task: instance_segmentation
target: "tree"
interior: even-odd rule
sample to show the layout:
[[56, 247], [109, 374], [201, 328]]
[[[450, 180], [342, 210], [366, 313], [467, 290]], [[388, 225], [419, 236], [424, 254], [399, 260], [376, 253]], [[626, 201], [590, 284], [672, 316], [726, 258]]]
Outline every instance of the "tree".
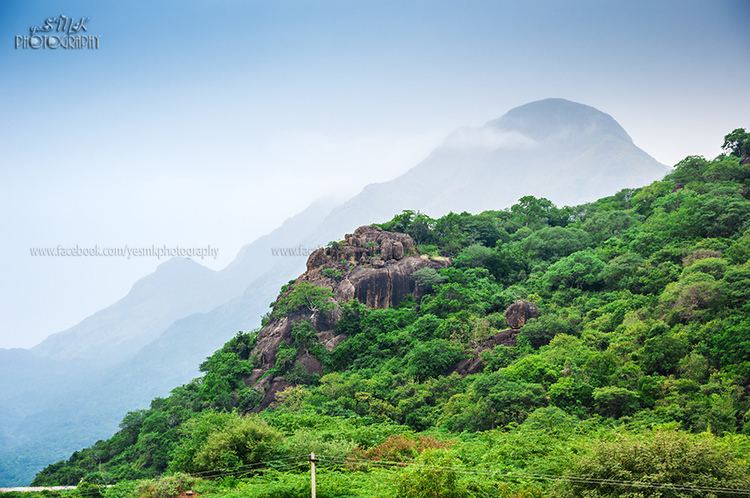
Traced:
[[335, 307], [335, 303], [332, 301], [333, 293], [329, 288], [318, 286], [304, 281], [300, 281], [293, 284], [288, 292], [281, 295], [274, 305], [272, 316], [276, 318], [289, 315], [300, 310], [305, 310], [309, 312], [324, 311], [330, 311]]
[[581, 250], [589, 246], [591, 242], [591, 236], [586, 232], [578, 228], [554, 226], [556, 227], [546, 227], [536, 231], [519, 243], [521, 249], [532, 261], [537, 260], [554, 261], [560, 258]]
[[625, 388], [614, 386], [607, 386], [594, 389], [593, 394], [593, 398], [596, 409], [602, 415], [616, 418], [633, 413], [639, 408], [639, 394]]
[[435, 220], [424, 214], [413, 210], [406, 210], [397, 215], [391, 220], [379, 226], [385, 230], [405, 233], [411, 236], [417, 244], [430, 244], [435, 242], [433, 231]]
[[687, 352], [688, 346], [685, 341], [671, 334], [665, 334], [652, 337], [646, 340], [640, 354], [641, 362], [645, 372], [650, 373], [668, 374], [673, 372], [677, 367], [679, 362]]
[[438, 271], [430, 267], [425, 267], [415, 271], [412, 275], [416, 282], [419, 290], [423, 293], [430, 293], [436, 286], [445, 282], [446, 278], [440, 275]]
[[605, 267], [604, 262], [590, 250], [585, 250], [574, 253], [552, 264], [544, 275], [543, 280], [551, 289], [557, 289], [565, 287], [571, 287], [586, 290], [595, 288], [602, 283], [602, 273]]
[[569, 319], [554, 315], [545, 314], [540, 317], [529, 320], [523, 327], [520, 333], [520, 337], [524, 338], [536, 349], [550, 342], [555, 335], [560, 334], [576, 335], [578, 331], [576, 325]]
[[746, 132], [744, 128], [738, 128], [725, 136], [722, 149], [738, 157], [745, 158], [750, 157], [750, 133]]
[[546, 225], [555, 226], [564, 226], [569, 221], [568, 213], [563, 210], [559, 209], [550, 201], [544, 198], [537, 198], [533, 196], [524, 196], [515, 204], [511, 208], [511, 221], [517, 224], [517, 228], [524, 227], [528, 227], [534, 229], [538, 229]]
[[202, 472], [220, 469], [230, 470], [251, 464], [261, 464], [271, 458], [277, 450], [281, 437], [280, 433], [256, 415], [240, 416], [236, 414], [218, 414], [207, 412], [186, 426], [184, 432], [185, 436], [178, 447], [174, 450], [170, 469], [187, 472]]
[[607, 287], [613, 289], [625, 289], [634, 291], [639, 288], [640, 277], [645, 261], [641, 256], [636, 253], [630, 251], [617, 256], [608, 261], [602, 273], [602, 280]]
[[668, 284], [660, 298], [666, 316], [674, 322], [678, 321], [687, 322], [699, 320], [711, 316], [711, 311], [718, 309], [722, 302], [723, 294], [722, 284], [711, 275], [700, 271], [683, 276], [679, 281]]
[[463, 349], [460, 345], [450, 341], [442, 339], [435, 339], [425, 342], [419, 343], [413, 347], [406, 357], [407, 369], [410, 375], [420, 380], [425, 380], [425, 379], [446, 373], [449, 368], [463, 358]]

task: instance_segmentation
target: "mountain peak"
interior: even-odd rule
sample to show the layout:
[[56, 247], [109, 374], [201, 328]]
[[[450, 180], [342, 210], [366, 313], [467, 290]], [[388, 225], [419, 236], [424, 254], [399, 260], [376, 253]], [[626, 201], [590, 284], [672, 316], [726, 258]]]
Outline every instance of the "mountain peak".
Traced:
[[489, 122], [487, 126], [501, 130], [517, 132], [536, 140], [545, 140], [559, 138], [580, 137], [594, 135], [609, 135], [632, 144], [632, 139], [617, 121], [609, 115], [593, 107], [561, 98], [549, 98], [528, 103], [512, 109], [500, 118]]

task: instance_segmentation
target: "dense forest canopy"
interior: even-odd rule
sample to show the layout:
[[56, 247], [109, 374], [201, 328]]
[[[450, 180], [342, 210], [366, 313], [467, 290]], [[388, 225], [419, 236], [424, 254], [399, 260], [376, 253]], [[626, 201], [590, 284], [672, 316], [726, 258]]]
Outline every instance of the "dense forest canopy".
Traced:
[[[167, 496], [189, 487], [232, 496], [299, 496], [309, 493], [306, 454], [320, 454], [320, 496], [724, 496], [750, 485], [750, 137], [744, 130], [735, 130], [724, 139], [726, 154], [710, 160], [695, 156], [684, 159], [661, 181], [580, 206], [559, 208], [543, 198], [524, 197], [509, 209], [472, 214], [455, 212], [437, 219], [407, 210], [381, 227], [412, 236], [421, 255], [450, 258], [453, 264], [443, 269], [424, 268], [413, 275], [423, 293], [385, 310], [369, 308], [356, 301], [341, 303], [342, 316], [335, 327], [348, 338], [330, 352], [319, 345], [307, 321], [294, 325], [294, 343], [279, 351], [274, 368], [292, 383], [271, 407], [256, 413], [260, 397], [244, 381], [253, 369], [256, 332], [240, 333], [201, 365], [203, 376], [125, 417], [117, 434], [44, 469], [33, 484], [121, 483], [100, 492]], [[482, 349], [483, 340], [508, 328], [503, 310], [520, 299], [534, 304], [540, 313], [521, 328], [512, 344]], [[280, 316], [307, 302], [327, 307], [330, 297], [324, 290], [300, 286], [277, 302], [269, 317]], [[322, 376], [296, 370], [291, 359], [303, 347], [325, 367]], [[454, 366], [471, 356], [481, 355], [481, 371], [463, 376]]]

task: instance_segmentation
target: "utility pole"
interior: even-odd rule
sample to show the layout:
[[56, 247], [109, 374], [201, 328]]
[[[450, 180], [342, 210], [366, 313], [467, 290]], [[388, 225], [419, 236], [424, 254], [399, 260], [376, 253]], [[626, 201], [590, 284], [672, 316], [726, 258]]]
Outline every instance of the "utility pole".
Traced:
[[311, 498], [316, 498], [316, 469], [315, 464], [317, 460], [314, 453], [311, 453], [309, 458], [311, 469]]

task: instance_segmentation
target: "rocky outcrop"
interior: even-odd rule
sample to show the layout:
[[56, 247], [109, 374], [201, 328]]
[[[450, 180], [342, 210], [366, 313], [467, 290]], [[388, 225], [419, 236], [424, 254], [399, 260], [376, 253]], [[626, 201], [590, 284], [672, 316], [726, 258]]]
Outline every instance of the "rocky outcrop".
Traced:
[[511, 304], [505, 311], [505, 318], [511, 328], [499, 332], [481, 341], [474, 350], [472, 356], [457, 363], [452, 369], [461, 375], [466, 375], [481, 372], [484, 367], [484, 363], [482, 359], [482, 353], [500, 345], [507, 346], [514, 346], [520, 329], [528, 320], [539, 317], [540, 313], [536, 305], [528, 301], [518, 300]]
[[508, 307], [505, 312], [505, 317], [508, 324], [511, 329], [521, 329], [529, 319], [536, 318], [539, 316], [539, 311], [535, 304], [524, 300], [517, 300]]
[[[292, 384], [282, 376], [274, 376], [270, 371], [275, 365], [279, 348], [283, 344], [294, 345], [292, 330], [295, 323], [304, 320], [309, 320], [316, 333], [319, 343], [330, 352], [347, 337], [336, 333], [335, 326], [341, 316], [339, 305], [354, 299], [372, 308], [385, 308], [395, 306], [411, 295], [418, 297], [420, 291], [413, 276], [414, 272], [425, 267], [438, 268], [448, 266], [448, 258], [430, 258], [419, 254], [412, 238], [405, 234], [386, 231], [374, 226], [364, 226], [345, 236], [344, 240], [314, 251], [307, 260], [307, 271], [280, 295], [278, 299], [284, 299], [296, 284], [304, 282], [332, 291], [331, 306], [319, 309], [304, 307], [284, 316], [272, 318], [260, 331], [253, 351], [256, 367], [244, 382], [259, 391], [263, 397], [258, 409], [263, 409], [273, 402], [276, 394]], [[322, 364], [307, 348], [299, 348], [293, 366], [311, 375], [322, 373]]]
[[347, 234], [343, 242], [334, 244], [317, 250], [308, 258], [307, 271], [300, 279], [314, 284], [331, 288], [338, 302], [344, 302], [355, 299], [372, 308], [385, 308], [398, 305], [406, 296], [416, 294], [418, 290], [412, 275], [416, 270], [429, 266], [435, 268], [446, 266], [449, 261], [439, 258], [430, 258], [418, 255], [413, 239], [405, 234], [385, 231], [375, 226], [364, 226], [359, 228], [352, 234]]

